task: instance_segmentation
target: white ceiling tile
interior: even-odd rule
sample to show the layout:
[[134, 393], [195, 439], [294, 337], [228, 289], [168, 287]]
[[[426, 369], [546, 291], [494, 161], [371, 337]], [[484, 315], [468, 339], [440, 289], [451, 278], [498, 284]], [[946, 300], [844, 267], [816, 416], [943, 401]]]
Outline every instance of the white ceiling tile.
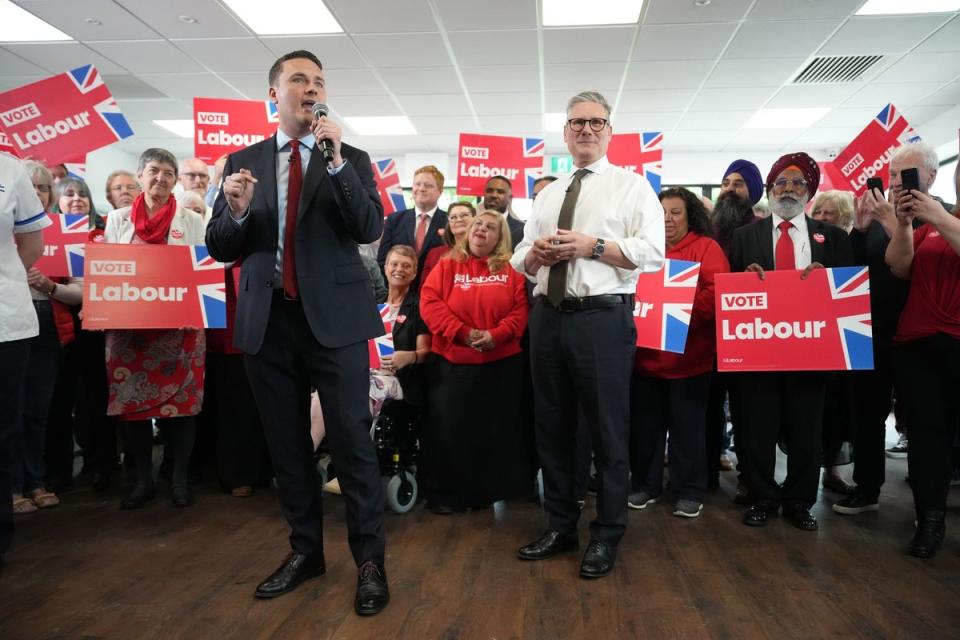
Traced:
[[42, 76], [22, 76], [18, 75], [14, 76], [0, 76], [0, 90], [7, 90], [20, 87], [43, 79], [48, 76], [45, 74]]
[[954, 106], [960, 103], [960, 80], [949, 84], [920, 101], [920, 106], [937, 106], [941, 105], [948, 106]]
[[354, 37], [354, 41], [370, 63], [376, 66], [411, 67], [445, 66], [452, 64], [439, 34], [385, 34], [383, 35], [360, 35]]
[[436, 134], [457, 134], [468, 131], [474, 130], [476, 126], [472, 117], [466, 116], [431, 116], [427, 117], [412, 117], [410, 118], [418, 133], [427, 135]]
[[831, 56], [844, 55], [859, 55], [901, 53], [908, 51], [923, 37], [935, 30], [944, 20], [943, 16], [854, 16], [822, 47], [818, 54]]
[[[173, 39], [180, 38], [242, 37], [254, 34], [218, 2], [190, 0], [163, 0], [163, 2], [153, 2], [141, 0], [117, 0], [118, 3], [137, 16], [140, 20], [165, 37]], [[193, 23], [181, 20], [179, 16], [186, 16], [197, 20]]]
[[932, 53], [952, 51], [955, 52], [960, 51], [960, 14], [929, 38], [921, 43], [914, 51], [918, 53]]
[[128, 98], [135, 99], [166, 99], [167, 96], [162, 92], [144, 82], [139, 77], [127, 74], [123, 75], [109, 75], [103, 74], [103, 80], [113, 96], [118, 99]]
[[621, 62], [627, 58], [636, 28], [632, 27], [607, 28], [544, 29], [543, 35], [544, 62], [548, 64], [557, 63], [576, 63], [616, 61]]
[[730, 86], [761, 87], [786, 83], [798, 70], [805, 60], [801, 58], [793, 58], [773, 59], [755, 59], [721, 60], [705, 85], [709, 87]]
[[[339, 69], [323, 70], [329, 95], [366, 95], [377, 96], [382, 95], [386, 92], [383, 85], [368, 68], [362, 69]], [[266, 92], [266, 77], [263, 78], [264, 90]]]
[[511, 64], [536, 60], [538, 55], [536, 30], [518, 30], [516, 31], [482, 31], [449, 33], [449, 38], [457, 63], [462, 66], [475, 66], [501, 64]]
[[422, 94], [416, 95], [399, 96], [398, 99], [408, 115], [413, 116], [469, 115], [471, 114], [469, 105], [465, 97], [461, 94]]
[[834, 128], [819, 126], [815, 126], [802, 131], [792, 140], [787, 143], [793, 148], [805, 150], [815, 157], [820, 154], [810, 152], [813, 148], [830, 147], [841, 150], [845, 147], [859, 134], [860, 130], [855, 127], [840, 127]]
[[391, 33], [436, 31], [436, 25], [428, 4], [422, 0], [390, 0], [390, 2], [377, 2], [374, 11], [369, 3], [352, 0], [326, 0], [326, 3], [345, 31], [352, 33]]
[[832, 110], [817, 121], [816, 126], [827, 128], [856, 127], [857, 132], [863, 129], [880, 110], [884, 105], [877, 105], [876, 108], [872, 107], [849, 107], [844, 104], [844, 107]]
[[738, 111], [713, 111], [687, 112], [680, 121], [677, 130], [705, 130], [722, 128], [732, 130], [738, 129], [756, 112], [752, 110]]
[[171, 97], [192, 101], [192, 97], [214, 97], [221, 98], [242, 99], [246, 97], [221, 81], [216, 75], [209, 73], [169, 73], [165, 74], [140, 74], [140, 79], [155, 87]]
[[663, 112], [659, 113], [642, 112], [636, 113], [618, 111], [614, 116], [612, 125], [615, 133], [632, 133], [648, 131], [664, 131], [672, 129], [676, 126], [680, 118], [680, 114]]
[[[31, 62], [8, 50], [0, 47], [0, 67], [3, 75], [45, 75], [49, 72], [40, 66]], [[30, 54], [30, 49], [20, 51], [23, 54]], [[10, 45], [7, 46], [13, 49]]]
[[720, 23], [716, 24], [653, 25], [643, 24], [633, 56], [635, 60], [678, 60], [715, 59], [723, 50], [736, 28], [736, 23]]
[[693, 23], [723, 22], [742, 20], [753, 0], [728, 0], [713, 2], [705, 6], [697, 6], [694, 2], [685, 0], [648, 0], [644, 24], [670, 24]]
[[954, 52], [945, 52], [941, 53], [913, 53], [906, 56], [877, 77], [875, 81], [879, 83], [890, 83], [894, 82], [911, 83], [919, 82], [950, 81], [960, 75], [960, 55]]
[[938, 116], [956, 105], [937, 105], [935, 106], [909, 106], [903, 109], [903, 115], [911, 125], [917, 127], [923, 135], [922, 127], [924, 123]]
[[[501, 135], [530, 136], [540, 137], [543, 133], [542, 120], [541, 116], [491, 116], [481, 117], [480, 121], [485, 133]], [[559, 136], [560, 134], [550, 134]]]
[[635, 61], [630, 64], [626, 87], [627, 89], [649, 87], [653, 86], [664, 89], [683, 88], [698, 88], [714, 64], [714, 60], [670, 60], [668, 61]]
[[688, 148], [715, 148], [719, 150], [731, 140], [734, 134], [734, 130], [703, 130], [695, 131], [675, 130], [665, 137], [664, 143], [665, 149]]
[[728, 147], [738, 148], [738, 147], [758, 149], [778, 149], [785, 144], [795, 139], [797, 135], [797, 129], [742, 129], [736, 131], [728, 143]]
[[943, 85], [939, 83], [913, 83], [909, 84], [889, 83], [875, 83], [866, 86], [843, 103], [842, 107], [868, 107], [874, 111], [874, 115], [881, 110], [884, 105], [891, 102], [900, 109], [913, 105], [938, 90]]
[[125, 68], [134, 73], [169, 73], [193, 71], [199, 71], [197, 62], [167, 41], [157, 40], [153, 41], [125, 42], [100, 42], [88, 43], [91, 48], [110, 59], [122, 60]]
[[191, 119], [193, 115], [192, 102], [176, 99], [144, 100], [120, 99], [118, 103], [122, 112], [129, 121], [151, 121], [155, 119]]
[[390, 68], [382, 67], [378, 69], [381, 76], [388, 89], [397, 95], [407, 95], [427, 93], [463, 93], [453, 66], [441, 67], [413, 68], [402, 67], [398, 68]]
[[174, 44], [212, 71], [234, 72], [255, 71], [268, 71], [277, 57], [261, 42], [255, 38], [229, 38], [227, 39], [181, 40], [174, 41]]
[[691, 111], [755, 110], [777, 91], [778, 87], [774, 86], [766, 87], [706, 87], [701, 90], [691, 106]]
[[696, 93], [693, 89], [682, 90], [674, 89], [670, 90], [664, 89], [644, 89], [638, 90], [625, 91], [616, 107], [618, 111], [633, 112], [682, 112]]
[[863, 4], [863, 0], [807, 0], [801, 3], [794, 0], [764, 0], [756, 3], [748, 16], [748, 20], [810, 20], [826, 18], [846, 18]]
[[730, 59], [753, 58], [775, 58], [806, 57], [817, 49], [837, 26], [837, 21], [798, 21], [782, 22], [766, 21], [743, 24], [728, 48], [724, 53], [724, 57]]
[[614, 87], [619, 86], [623, 75], [625, 64], [621, 62], [610, 63], [554, 64], [544, 65], [545, 83], [545, 89], [550, 92], [563, 91], [579, 91], [599, 86]]
[[841, 103], [855, 93], [863, 88], [863, 83], [852, 83], [848, 84], [814, 85], [789, 85], [781, 88], [765, 107], [771, 108], [788, 108], [829, 107]]
[[[569, 100], [582, 89], [575, 90], [546, 92], [545, 97], [546, 112], [559, 112], [564, 111]], [[597, 86], [588, 88], [589, 90], [598, 92], [605, 97], [612, 107], [617, 107], [614, 104], [617, 93], [617, 87], [610, 87]]]
[[481, 3], [474, 0], [443, 0], [436, 3], [445, 28], [449, 30], [468, 30], [487, 29], [491, 30], [537, 28], [536, 4], [533, 0], [485, 0]]
[[383, 116], [401, 116], [405, 114], [390, 99], [371, 100], [369, 96], [337, 96], [328, 98], [330, 107], [341, 117], [347, 117], [356, 116], [360, 117]]
[[478, 92], [488, 93], [507, 92], [521, 92], [539, 88], [539, 72], [537, 66], [532, 65], [512, 65], [463, 67], [461, 71], [466, 82], [468, 91], [472, 94]]
[[318, 57], [324, 69], [349, 69], [366, 67], [367, 64], [356, 47], [346, 35], [338, 34], [325, 35], [285, 37], [261, 37], [260, 39], [273, 54], [276, 59], [295, 50], [308, 50]]
[[[80, 43], [66, 43], [6, 44], [5, 48], [54, 74], [59, 73], [88, 64], [93, 64], [100, 72], [110, 74], [127, 72], [123, 67], [111, 60], [101, 55]], [[6, 67], [3, 67], [6, 74]]]
[[266, 70], [258, 72], [226, 72], [218, 73], [217, 76], [249, 99], [260, 99], [264, 100], [268, 99], [268, 83]]
[[[76, 0], [18, 0], [18, 4], [31, 13], [76, 39], [85, 41], [106, 40], [132, 40], [157, 38], [159, 34], [129, 11], [111, 0], [84, 0], [80, 3]], [[88, 18], [97, 21], [102, 24], [86, 23]]]
[[479, 93], [471, 94], [472, 101], [479, 115], [501, 115], [530, 114], [542, 114], [540, 97], [539, 93], [529, 92], [520, 92], [518, 93]]

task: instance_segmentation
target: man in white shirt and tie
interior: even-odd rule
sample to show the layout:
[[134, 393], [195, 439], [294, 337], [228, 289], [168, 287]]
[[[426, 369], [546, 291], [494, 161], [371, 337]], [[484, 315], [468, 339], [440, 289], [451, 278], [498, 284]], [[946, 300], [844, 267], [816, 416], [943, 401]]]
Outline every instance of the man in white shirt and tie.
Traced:
[[564, 138], [578, 171], [549, 184], [538, 195], [511, 264], [536, 284], [530, 322], [531, 363], [535, 392], [536, 440], [544, 481], [544, 494], [549, 523], [543, 537], [519, 549], [519, 558], [536, 561], [579, 548], [577, 521], [580, 513], [575, 494], [577, 445], [575, 436], [579, 406], [590, 432], [598, 479], [597, 516], [590, 524], [590, 541], [580, 565], [580, 577], [591, 578], [606, 576], [613, 570], [617, 547], [626, 527], [629, 484], [629, 386], [636, 340], [633, 312], [638, 273], [661, 270], [665, 254], [663, 208], [645, 178], [610, 164], [605, 155], [612, 135], [609, 104], [601, 94], [589, 90], [576, 95], [568, 102]]

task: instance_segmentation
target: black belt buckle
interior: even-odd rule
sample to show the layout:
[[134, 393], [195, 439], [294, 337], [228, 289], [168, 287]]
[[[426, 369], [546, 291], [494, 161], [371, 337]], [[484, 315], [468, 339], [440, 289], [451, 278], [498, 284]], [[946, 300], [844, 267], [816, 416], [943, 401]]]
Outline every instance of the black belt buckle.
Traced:
[[273, 289], [273, 296], [276, 300], [286, 302], [299, 302], [299, 297], [292, 297], [288, 296], [286, 292], [283, 288]]
[[630, 306], [632, 310], [634, 303], [634, 295], [630, 294], [607, 294], [577, 298], [570, 298], [564, 299], [556, 309], [562, 312], [570, 313], [575, 312], [593, 309], [611, 308], [622, 304]]

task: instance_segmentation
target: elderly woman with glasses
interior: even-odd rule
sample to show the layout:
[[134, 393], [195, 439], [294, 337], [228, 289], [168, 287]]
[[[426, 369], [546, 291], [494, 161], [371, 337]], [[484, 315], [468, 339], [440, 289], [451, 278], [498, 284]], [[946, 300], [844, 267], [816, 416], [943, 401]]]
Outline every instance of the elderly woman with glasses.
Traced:
[[115, 170], [109, 174], [106, 183], [106, 199], [114, 209], [119, 209], [131, 206], [134, 200], [141, 193], [141, 187], [134, 174], [125, 170]]

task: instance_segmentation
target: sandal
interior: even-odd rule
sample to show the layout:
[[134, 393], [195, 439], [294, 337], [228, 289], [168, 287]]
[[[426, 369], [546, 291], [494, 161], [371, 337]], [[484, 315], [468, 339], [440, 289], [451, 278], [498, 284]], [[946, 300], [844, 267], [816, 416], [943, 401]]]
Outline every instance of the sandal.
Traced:
[[41, 509], [58, 506], [60, 504], [60, 500], [57, 495], [42, 488], [38, 488], [27, 495], [36, 507]]
[[250, 497], [253, 493], [253, 487], [249, 485], [244, 485], [233, 488], [231, 491], [231, 495], [234, 497]]
[[21, 496], [14, 496], [12, 508], [14, 514], [24, 514], [36, 512], [38, 509], [36, 505], [28, 498]]

